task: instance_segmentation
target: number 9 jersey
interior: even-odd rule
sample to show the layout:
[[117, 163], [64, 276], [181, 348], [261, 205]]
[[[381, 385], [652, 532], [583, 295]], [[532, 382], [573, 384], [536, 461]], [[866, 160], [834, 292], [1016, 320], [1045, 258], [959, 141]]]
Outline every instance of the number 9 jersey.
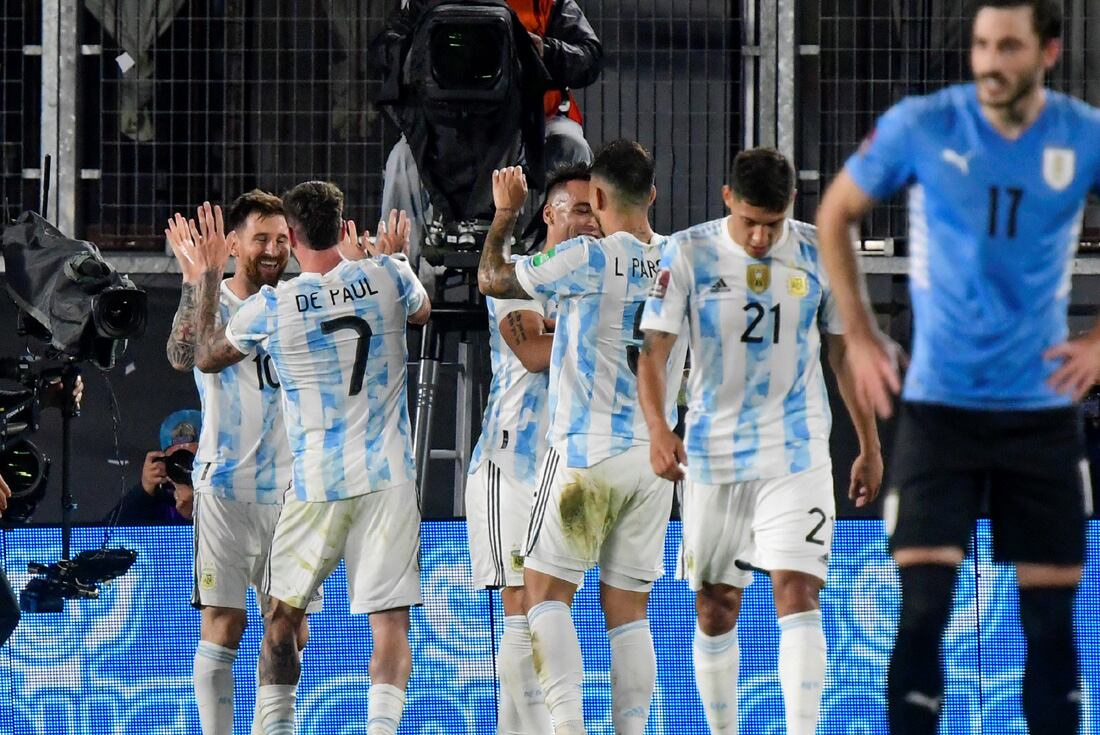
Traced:
[[1045, 385], [1059, 363], [1042, 358], [1044, 351], [1066, 339], [1068, 295], [1086, 196], [1100, 185], [1100, 110], [1050, 90], [1044, 90], [1045, 104], [1036, 120], [1015, 141], [1003, 137], [983, 116], [973, 84], [953, 86], [929, 96], [907, 98], [882, 115], [874, 132], [846, 163], [845, 171], [868, 196], [879, 200], [907, 188], [909, 220], [909, 284], [916, 331], [903, 394], [906, 400], [990, 410], [1031, 409], [1069, 405], [1072, 400]]
[[407, 402], [407, 360], [406, 323], [409, 316], [421, 308], [428, 296], [405, 260], [383, 256], [342, 263], [325, 274], [305, 273], [273, 288], [266, 286], [243, 305], [226, 327], [226, 338], [243, 353], [261, 344], [272, 358], [282, 384], [285, 420], [293, 459], [293, 484], [299, 501], [337, 501], [415, 481]]

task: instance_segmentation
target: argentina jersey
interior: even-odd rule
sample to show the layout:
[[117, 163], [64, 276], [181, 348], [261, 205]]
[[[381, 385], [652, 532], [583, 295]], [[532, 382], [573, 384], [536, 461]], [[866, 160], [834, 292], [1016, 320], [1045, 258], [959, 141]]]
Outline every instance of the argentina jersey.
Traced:
[[[598, 240], [584, 236], [568, 240], [550, 251], [516, 261], [516, 276], [526, 292], [537, 298], [558, 297], [558, 313], [550, 366], [549, 441], [565, 455], [568, 467], [584, 468], [649, 441], [648, 429], [637, 399], [637, 362], [642, 339], [640, 324], [645, 299], [658, 268], [665, 238], [657, 235], [646, 245], [628, 233], [619, 232]], [[666, 402], [670, 427], [675, 423], [679, 380], [670, 380]], [[681, 339], [674, 348], [668, 362], [677, 369], [682, 368], [687, 344]]]
[[1042, 357], [1045, 350], [1066, 340], [1070, 280], [1086, 196], [1100, 184], [1100, 111], [1065, 95], [1045, 89], [1045, 104], [1037, 119], [1015, 140], [1006, 139], [983, 117], [974, 85], [958, 85], [926, 97], [906, 98], [882, 116], [873, 134], [848, 161], [845, 170], [861, 190], [878, 200], [906, 187], [909, 212], [909, 281], [915, 328], [912, 355], [903, 390], [905, 399], [979, 409], [1032, 409], [1070, 404], [1070, 397], [1058, 394], [1045, 383], [1059, 365]]
[[[201, 401], [203, 418], [195, 461], [194, 490], [198, 493], [208, 493], [232, 501], [269, 504], [282, 503], [284, 493], [290, 484], [291, 458], [282, 414], [280, 384], [269, 354], [257, 346], [246, 359], [217, 373], [206, 374], [194, 369], [195, 379]], [[218, 323], [227, 323], [244, 302], [231, 291], [226, 280], [221, 282]]]
[[532, 300], [498, 299], [487, 297], [491, 357], [492, 378], [480, 436], [471, 458], [469, 474], [474, 475], [484, 459], [490, 459], [506, 474], [528, 485], [535, 486], [541, 460], [545, 450], [547, 426], [547, 396], [548, 376], [547, 372], [533, 373], [527, 370], [500, 334], [500, 323], [507, 315], [517, 311], [532, 311], [547, 317], [548, 304]]
[[840, 334], [839, 313], [829, 293], [825, 273], [819, 262], [815, 229], [810, 225], [787, 219], [783, 232], [765, 258], [755, 259], [730, 237], [726, 217], [698, 225], [670, 237], [655, 286], [645, 306], [642, 329], [677, 334], [689, 333], [692, 368], [689, 373], [685, 444], [692, 482], [715, 485], [780, 477], [828, 464], [831, 415], [820, 360], [821, 329]]
[[243, 352], [261, 343], [271, 356], [282, 384], [285, 420], [293, 462], [293, 484], [298, 499], [308, 502], [345, 499], [411, 482], [415, 480], [406, 392], [406, 323], [408, 316], [421, 308], [428, 297], [405, 261], [382, 256], [363, 260], [342, 262], [326, 274], [305, 273], [274, 288], [265, 287], [242, 306], [226, 328], [226, 338]]

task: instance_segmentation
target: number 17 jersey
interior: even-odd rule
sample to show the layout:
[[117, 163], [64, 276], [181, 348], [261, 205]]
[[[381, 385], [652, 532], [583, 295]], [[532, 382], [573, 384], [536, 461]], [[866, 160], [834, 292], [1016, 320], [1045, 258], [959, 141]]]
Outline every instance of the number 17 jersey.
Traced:
[[406, 261], [383, 256], [356, 261], [345, 261], [325, 274], [305, 273], [273, 288], [266, 286], [243, 305], [226, 327], [226, 338], [243, 353], [262, 344], [273, 359], [283, 389], [285, 418], [293, 463], [293, 485], [298, 499], [305, 501], [327, 501], [345, 499], [415, 481], [407, 403], [407, 363], [406, 321], [428, 298]]

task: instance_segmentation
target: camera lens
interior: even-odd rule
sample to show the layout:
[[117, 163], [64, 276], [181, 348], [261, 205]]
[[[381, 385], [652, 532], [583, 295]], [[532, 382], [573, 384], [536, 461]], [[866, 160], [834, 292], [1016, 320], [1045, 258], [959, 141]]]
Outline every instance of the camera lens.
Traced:
[[192, 475], [195, 456], [193, 452], [181, 448], [164, 458], [166, 472], [170, 480], [175, 484], [192, 485]]

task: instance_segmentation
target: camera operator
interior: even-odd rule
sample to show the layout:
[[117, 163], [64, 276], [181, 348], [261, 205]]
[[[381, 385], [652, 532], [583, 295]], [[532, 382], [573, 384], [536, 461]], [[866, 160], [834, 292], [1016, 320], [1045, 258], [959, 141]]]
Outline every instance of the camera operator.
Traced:
[[[544, 167], [547, 172], [568, 164], [592, 162], [592, 151], [583, 134], [581, 111], [569, 89], [580, 89], [594, 83], [602, 70], [603, 56], [602, 45], [576, 0], [508, 0], [508, 4], [523, 23], [555, 86], [544, 96], [545, 128]], [[425, 225], [433, 220], [434, 214], [427, 192], [423, 187], [411, 147], [404, 134], [395, 145], [387, 160], [383, 183], [382, 211], [406, 210], [412, 221], [410, 259], [415, 265], [418, 261]], [[418, 3], [414, 2], [409, 12], [416, 14]]]
[[160, 432], [162, 451], [151, 451], [146, 454], [140, 483], [136, 484], [108, 515], [106, 520], [112, 519], [121, 524], [187, 524], [191, 522], [194, 496], [190, 473], [201, 425], [201, 413], [195, 410], [181, 410], [170, 414], [161, 425]]

